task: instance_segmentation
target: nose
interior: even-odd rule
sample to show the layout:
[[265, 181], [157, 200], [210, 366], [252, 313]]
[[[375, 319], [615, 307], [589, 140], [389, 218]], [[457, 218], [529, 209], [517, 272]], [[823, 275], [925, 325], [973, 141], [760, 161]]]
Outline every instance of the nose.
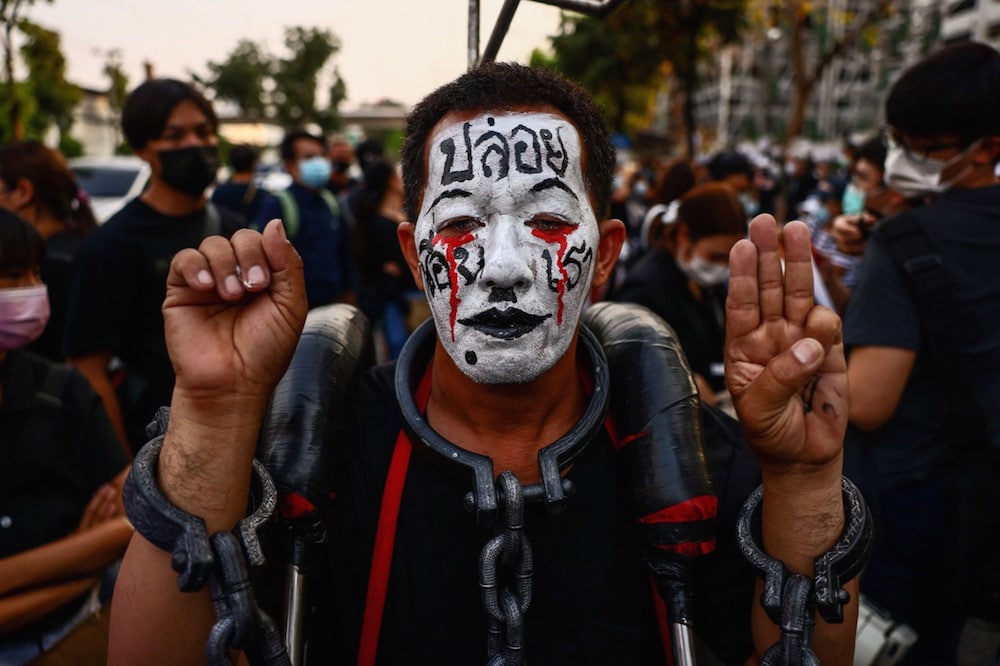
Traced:
[[491, 223], [484, 249], [484, 266], [481, 277], [482, 284], [487, 288], [518, 289], [526, 289], [532, 282], [533, 275], [526, 251], [518, 235], [515, 223], [508, 220], [501, 219]]

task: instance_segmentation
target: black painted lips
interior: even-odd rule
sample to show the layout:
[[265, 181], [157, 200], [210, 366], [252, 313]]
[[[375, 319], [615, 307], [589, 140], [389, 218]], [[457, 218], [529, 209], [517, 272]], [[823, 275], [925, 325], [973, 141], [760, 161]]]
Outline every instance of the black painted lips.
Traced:
[[508, 340], [517, 338], [530, 332], [544, 321], [551, 316], [550, 314], [542, 316], [529, 314], [516, 308], [510, 308], [503, 310], [492, 308], [467, 319], [457, 320], [460, 324], [471, 327], [484, 334], [500, 339]]

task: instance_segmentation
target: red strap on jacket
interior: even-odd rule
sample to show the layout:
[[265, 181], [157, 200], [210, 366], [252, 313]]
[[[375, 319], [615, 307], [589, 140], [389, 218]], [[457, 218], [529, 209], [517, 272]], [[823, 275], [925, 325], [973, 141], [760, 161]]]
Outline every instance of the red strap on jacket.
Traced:
[[[381, 503], [363, 618], [357, 662], [357, 666], [375, 666], [376, 657], [383, 616], [402, 494], [413, 445], [401, 427], [395, 444]], [[665, 605], [650, 576], [654, 608], [661, 642], [668, 666], [673, 664], [670, 631], [667, 621]], [[426, 410], [431, 384], [431, 370], [429, 366], [421, 380], [415, 395], [415, 404], [422, 414]], [[603, 425], [617, 451], [619, 445], [614, 420], [609, 410]], [[593, 392], [587, 373], [581, 373], [587, 393]]]
[[[363, 618], [357, 664], [361, 666], [374, 666], [383, 616], [402, 494], [413, 445], [401, 427], [395, 444], [381, 503]], [[431, 371], [429, 365], [415, 393], [416, 406], [423, 413], [427, 406], [431, 384]]]

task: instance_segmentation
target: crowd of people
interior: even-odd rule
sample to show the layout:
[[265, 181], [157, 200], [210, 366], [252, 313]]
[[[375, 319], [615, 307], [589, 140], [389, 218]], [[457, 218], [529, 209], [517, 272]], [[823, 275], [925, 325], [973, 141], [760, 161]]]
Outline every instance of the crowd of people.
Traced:
[[[120, 123], [129, 145], [152, 169], [148, 188], [100, 226], [62, 156], [36, 141], [0, 146], [0, 664], [39, 663], [61, 651], [76, 663], [190, 663], [202, 657], [214, 610], [207, 594], [180, 594], [169, 557], [126, 517], [121, 493], [128, 466], [150, 439], [149, 423], [160, 406], [172, 406], [156, 477], [168, 501], [203, 519], [210, 531], [228, 531], [246, 513], [251, 462], [268, 397], [287, 364], [308, 311], [337, 302], [355, 306], [370, 320], [378, 364], [351, 398], [352, 442], [340, 456], [330, 531], [341, 544], [310, 617], [312, 659], [364, 663], [485, 661], [489, 620], [479, 609], [476, 563], [484, 538], [463, 509], [467, 483], [424, 455], [403, 464], [397, 538], [374, 632], [368, 624], [390, 478], [412, 445], [396, 406], [393, 365], [421, 320], [432, 318], [437, 337], [411, 388], [428, 423], [443, 437], [529, 485], [540, 481], [537, 455], [581, 418], [592, 390], [578, 335], [582, 313], [599, 302], [638, 303], [666, 323], [680, 343], [704, 417], [731, 429], [764, 491], [763, 543], [792, 572], [812, 575], [813, 560], [839, 539], [846, 520], [840, 475], [860, 487], [876, 524], [871, 562], [850, 584], [845, 626], [816, 621], [814, 648], [825, 664], [851, 664], [859, 597], [895, 623], [899, 664], [1000, 664], [1000, 477], [1000, 338], [990, 323], [1000, 307], [1000, 283], [990, 277], [1000, 231], [1000, 53], [968, 42], [940, 49], [900, 75], [886, 101], [884, 130], [846, 146], [838, 160], [720, 150], [701, 158], [637, 159], [616, 154], [597, 110], [583, 91], [551, 74], [513, 65], [484, 64], [432, 93], [412, 110], [399, 165], [372, 139], [359, 144], [290, 127], [277, 150], [292, 184], [270, 193], [256, 179], [260, 147], [229, 147], [230, 178], [219, 183], [219, 122], [211, 103], [193, 85], [173, 79], [150, 79], [128, 94]], [[563, 474], [579, 488], [565, 516], [527, 509], [527, 536], [534, 545], [536, 589], [526, 621], [525, 653], [537, 663], [665, 663], [642, 553], [623, 526], [625, 480], [612, 473], [620, 435], [610, 425]], [[704, 591], [704, 663], [744, 663], [773, 644], [780, 632], [753, 600], [753, 573], [724, 553], [714, 553], [694, 581]], [[712, 577], [742, 581], [718, 595]]]

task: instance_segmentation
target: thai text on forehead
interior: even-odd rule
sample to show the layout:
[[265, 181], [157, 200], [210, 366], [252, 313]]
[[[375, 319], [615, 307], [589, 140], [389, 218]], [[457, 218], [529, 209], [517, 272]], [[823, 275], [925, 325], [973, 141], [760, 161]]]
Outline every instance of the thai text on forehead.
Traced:
[[437, 150], [445, 156], [445, 163], [441, 179], [442, 186], [471, 180], [476, 177], [501, 179], [507, 177], [511, 169], [521, 174], [540, 174], [547, 169], [560, 179], [565, 173], [569, 164], [569, 158], [562, 137], [566, 124], [554, 122], [549, 126], [520, 123], [506, 134], [495, 129], [495, 119], [489, 116], [486, 129], [472, 131], [472, 123], [464, 122], [462, 129], [462, 145], [458, 146], [453, 136], [439, 142]]

